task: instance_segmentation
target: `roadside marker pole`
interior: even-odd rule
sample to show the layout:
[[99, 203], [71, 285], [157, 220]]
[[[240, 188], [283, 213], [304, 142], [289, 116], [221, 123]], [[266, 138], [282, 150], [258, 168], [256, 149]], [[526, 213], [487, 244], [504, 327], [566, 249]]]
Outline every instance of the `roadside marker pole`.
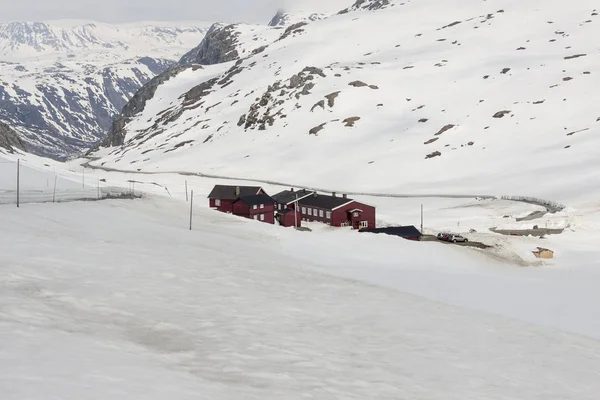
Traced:
[[186, 202], [189, 201], [188, 196], [188, 188], [187, 181], [186, 179], [185, 184], [186, 198]]
[[190, 210], [190, 228], [189, 226], [190, 231], [192, 230], [192, 226], [193, 212], [193, 195], [194, 193], [192, 189], [191, 193]]
[[423, 234], [423, 204], [421, 204], [421, 234]]
[[21, 207], [20, 206], [20, 159], [18, 159], [17, 162], [17, 208]]
[[55, 173], [54, 187], [53, 194], [53, 198], [52, 202], [55, 203], [56, 188], [57, 182], [57, 176]]

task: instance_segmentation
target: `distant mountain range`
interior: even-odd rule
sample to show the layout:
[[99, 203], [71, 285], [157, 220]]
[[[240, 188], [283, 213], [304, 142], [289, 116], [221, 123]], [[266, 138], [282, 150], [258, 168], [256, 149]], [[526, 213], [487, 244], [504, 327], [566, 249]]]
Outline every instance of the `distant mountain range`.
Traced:
[[114, 118], [137, 91], [154, 77], [164, 72], [176, 63], [183, 54], [202, 40], [210, 25], [171, 26], [164, 24], [139, 24], [117, 25], [63, 22], [53, 23], [33, 22], [0, 23], [0, 122], [4, 122], [20, 135], [28, 150], [39, 155], [62, 159], [88, 148], [105, 136]]

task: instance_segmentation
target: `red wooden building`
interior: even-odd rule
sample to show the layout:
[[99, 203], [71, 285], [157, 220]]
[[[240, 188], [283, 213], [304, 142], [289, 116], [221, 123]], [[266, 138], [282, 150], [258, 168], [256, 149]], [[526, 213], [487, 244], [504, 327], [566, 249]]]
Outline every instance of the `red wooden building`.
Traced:
[[263, 189], [259, 187], [243, 186], [236, 186], [216, 185], [208, 196], [210, 209], [212, 208], [222, 212], [229, 213], [242, 217], [256, 220], [267, 223], [273, 224], [275, 219], [275, 202], [271, 197], [267, 195]]
[[296, 210], [296, 202], [305, 197], [312, 195], [315, 192], [303, 190], [297, 191], [293, 189], [280, 192], [272, 197], [275, 201], [276, 215], [276, 219], [280, 225], [287, 227], [294, 227], [292, 226], [301, 227], [302, 217], [299, 211]]

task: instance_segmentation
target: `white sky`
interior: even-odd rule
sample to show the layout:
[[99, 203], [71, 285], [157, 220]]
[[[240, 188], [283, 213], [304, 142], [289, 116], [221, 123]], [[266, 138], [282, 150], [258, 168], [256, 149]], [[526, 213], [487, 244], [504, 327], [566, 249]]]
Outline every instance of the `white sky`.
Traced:
[[158, 21], [174, 20], [197, 21], [216, 21], [266, 23], [279, 9], [321, 12], [333, 12], [352, 4], [355, 0], [17, 0], [0, 0], [0, 21], [21, 21], [69, 19], [83, 19], [107, 22]]

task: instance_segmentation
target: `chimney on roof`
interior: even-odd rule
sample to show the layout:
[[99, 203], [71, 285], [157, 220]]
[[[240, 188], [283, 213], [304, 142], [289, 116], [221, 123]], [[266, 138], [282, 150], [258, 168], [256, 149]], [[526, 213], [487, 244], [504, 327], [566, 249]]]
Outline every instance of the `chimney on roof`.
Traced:
[[336, 197], [336, 192], [332, 192], [332, 197]]
[[347, 198], [347, 194], [343, 194], [343, 198], [346, 199]]
[[318, 197], [317, 196], [317, 192], [314, 192], [313, 195], [314, 198]]
[[239, 186], [237, 187], [236, 187], [235, 191], [235, 195], [238, 196], [240, 196], [241, 192], [241, 190]]
[[294, 188], [291, 188], [291, 192], [294, 192]]

